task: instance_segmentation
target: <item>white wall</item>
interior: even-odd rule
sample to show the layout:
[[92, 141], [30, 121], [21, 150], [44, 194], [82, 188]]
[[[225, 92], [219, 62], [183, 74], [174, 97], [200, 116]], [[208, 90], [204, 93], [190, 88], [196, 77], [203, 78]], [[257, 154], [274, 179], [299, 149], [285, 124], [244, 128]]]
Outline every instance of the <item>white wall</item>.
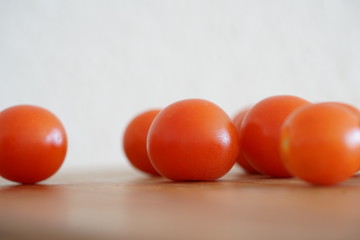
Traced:
[[176, 100], [193, 97], [209, 99], [221, 106], [231, 115], [243, 106], [260, 100], [270, 95], [281, 94], [295, 94], [313, 101], [328, 100], [346, 101], [360, 107], [360, 1], [258, 1], [231, 1], [227, 0], [209, 1], [158, 1], [139, 0], [119, 1], [80, 1], [66, 0], [20, 1], [0, 0], [0, 109], [22, 103], [39, 105], [48, 108], [60, 117], [68, 131], [70, 147], [63, 171], [77, 168], [114, 167], [129, 167], [121, 148], [120, 140], [127, 122], [137, 113], [150, 108], [164, 106]]

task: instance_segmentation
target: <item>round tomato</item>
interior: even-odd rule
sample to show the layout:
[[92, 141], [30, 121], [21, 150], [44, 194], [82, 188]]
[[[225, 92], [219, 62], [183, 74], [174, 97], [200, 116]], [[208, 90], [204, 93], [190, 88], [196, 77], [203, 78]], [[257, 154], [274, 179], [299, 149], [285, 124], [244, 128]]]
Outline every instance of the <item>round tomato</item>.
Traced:
[[146, 148], [146, 141], [149, 129], [152, 122], [157, 115], [161, 110], [151, 110], [141, 114], [137, 116], [130, 122], [125, 131], [123, 139], [123, 148], [126, 155], [131, 164], [137, 169], [148, 174], [153, 175], [159, 175], [157, 171], [153, 167], [149, 159]]
[[32, 184], [43, 180], [53, 175], [59, 169], [63, 162], [67, 151], [67, 139], [64, 127], [58, 118], [53, 114], [47, 110], [39, 107], [27, 105], [21, 105], [6, 109], [0, 113], [0, 175], [9, 180], [26, 184]]
[[150, 128], [147, 141], [147, 148], [150, 159], [153, 165], [158, 172], [165, 177], [177, 181], [208, 180], [213, 180], [219, 178], [228, 172], [234, 164], [238, 153], [238, 139], [235, 126], [226, 113], [218, 106], [208, 101], [199, 99], [190, 99], [173, 103], [160, 112], [153, 122]]
[[[239, 153], [237, 157], [236, 161], [245, 172], [249, 174], [258, 174], [259, 172], [250, 165], [244, 156], [240, 145], [239, 146]], [[240, 138], [241, 134], [240, 132], [241, 130], [241, 125], [244, 118], [249, 109], [250, 108], [247, 108], [242, 110], [234, 117], [233, 121], [237, 130], [238, 135]]]
[[281, 149], [283, 162], [288, 170], [296, 176], [310, 183], [321, 185], [331, 185], [345, 180], [351, 176], [359, 169], [360, 163], [360, 122], [358, 117], [347, 109], [341, 106], [327, 103], [321, 103], [303, 107], [289, 116], [282, 129], [281, 142]]
[[290, 177], [292, 176], [284, 166], [281, 160], [279, 147], [280, 143], [280, 133], [281, 127], [288, 115], [301, 106], [309, 104], [309, 102], [299, 97], [282, 95], [284, 96], [275, 96], [264, 99], [251, 108], [246, 115], [241, 126], [240, 133], [240, 145], [246, 159], [255, 169], [261, 173], [274, 177]]

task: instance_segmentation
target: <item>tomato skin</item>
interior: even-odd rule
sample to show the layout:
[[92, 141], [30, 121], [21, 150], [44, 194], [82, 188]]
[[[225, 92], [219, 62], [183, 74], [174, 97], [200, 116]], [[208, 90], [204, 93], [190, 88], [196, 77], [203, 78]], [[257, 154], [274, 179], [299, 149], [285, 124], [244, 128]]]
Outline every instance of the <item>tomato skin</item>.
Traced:
[[279, 148], [281, 127], [288, 115], [301, 106], [311, 103], [303, 99], [295, 96], [279, 95], [281, 96], [274, 96], [264, 99], [253, 106], [246, 115], [241, 126], [240, 145], [246, 159], [258, 172], [274, 177], [290, 177], [292, 176], [282, 163]]
[[288, 170], [298, 177], [310, 183], [318, 185], [332, 185], [345, 180], [350, 177], [359, 169], [360, 163], [360, 122], [357, 116], [342, 106], [326, 103], [319, 103], [312, 105], [306, 106], [299, 109], [289, 116], [282, 129], [281, 142], [281, 149], [283, 161]]
[[67, 138], [65, 130], [59, 119], [53, 114], [44, 108], [28, 105], [19, 105], [3, 110], [0, 114], [0, 175], [9, 180], [25, 184], [32, 184], [46, 179], [51, 176], [59, 169], [63, 162], [66, 155], [67, 147]]
[[[240, 145], [240, 140], [239, 141], [239, 153], [236, 159], [237, 164], [247, 173], [250, 174], [259, 174], [259, 173], [256, 169], [252, 167], [248, 161], [246, 159]], [[246, 108], [237, 113], [233, 119], [234, 124], [237, 130], [237, 131], [239, 138], [241, 137], [241, 128], [242, 122], [246, 114], [249, 110], [251, 108]]]
[[159, 109], [147, 111], [135, 117], [128, 125], [125, 131], [123, 138], [123, 148], [126, 155], [131, 164], [137, 169], [143, 172], [151, 175], [158, 176], [159, 174], [154, 168], [151, 163], [147, 153], [146, 144], [147, 137], [150, 126], [154, 119], [160, 111]]
[[218, 106], [208, 101], [199, 99], [189, 99], [176, 102], [163, 109], [154, 120], [149, 131], [147, 143], [147, 148], [150, 159], [153, 165], [162, 176], [175, 181], [199, 181], [214, 180], [226, 174], [233, 167], [238, 151], [238, 139], [235, 126], [226, 113]]
[[360, 113], [359, 109], [352, 105], [346, 103], [340, 102], [322, 102], [325, 103], [334, 104], [345, 108], [355, 114], [360, 120]]
[[234, 125], [237, 126], [241, 126], [243, 120], [246, 114], [249, 110], [252, 107], [248, 107], [244, 108], [241, 110], [234, 116], [233, 121]]

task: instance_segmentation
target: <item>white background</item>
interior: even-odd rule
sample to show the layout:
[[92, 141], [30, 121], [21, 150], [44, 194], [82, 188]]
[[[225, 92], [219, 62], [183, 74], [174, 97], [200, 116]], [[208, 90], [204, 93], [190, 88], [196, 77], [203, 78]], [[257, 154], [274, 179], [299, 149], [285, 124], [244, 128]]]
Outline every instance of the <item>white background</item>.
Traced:
[[312, 101], [344, 101], [360, 107], [360, 1], [257, 1], [232, 1], [226, 0], [208, 1], [158, 1], [141, 0], [118, 1], [57, 1], [53, 0], [35, 1], [10, 1], [0, 0], [0, 109], [19, 104], [35, 104], [49, 109], [62, 120], [67, 130], [69, 139], [69, 151], [62, 171], [111, 167], [116, 168], [130, 168], [121, 148], [121, 138], [127, 122], [138, 113], [150, 108], [163, 107], [177, 100], [196, 97], [211, 100], [225, 109], [231, 116], [244, 106], [275, 94], [291, 94], [300, 96]]

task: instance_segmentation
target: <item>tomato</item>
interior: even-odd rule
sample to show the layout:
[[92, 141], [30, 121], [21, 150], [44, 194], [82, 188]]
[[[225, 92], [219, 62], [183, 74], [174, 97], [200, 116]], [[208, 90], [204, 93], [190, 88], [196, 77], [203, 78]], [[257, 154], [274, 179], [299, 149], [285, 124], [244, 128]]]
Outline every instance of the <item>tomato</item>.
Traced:
[[308, 182], [319, 185], [332, 185], [345, 180], [351, 176], [359, 169], [360, 163], [360, 123], [359, 118], [345, 107], [327, 103], [319, 103], [301, 108], [289, 116], [282, 129], [281, 142], [281, 149], [283, 161], [287, 169], [296, 176]]
[[0, 175], [9, 180], [25, 184], [32, 184], [44, 180], [51, 176], [59, 169], [63, 162], [67, 151], [67, 139], [64, 127], [58, 118], [46, 109], [34, 106], [26, 105], [20, 105], [6, 109], [0, 113]]
[[226, 113], [219, 107], [213, 103], [205, 100], [197, 99], [189, 99], [176, 102], [168, 106], [160, 112], [153, 122], [150, 128], [147, 141], [147, 148], [150, 159], [154, 167], [160, 174], [169, 179], [176, 181], [214, 180], [226, 174], [232, 167], [238, 154], [238, 139], [235, 126]]
[[241, 126], [240, 133], [240, 145], [246, 159], [255, 169], [261, 173], [274, 177], [290, 177], [292, 176], [282, 163], [279, 149], [280, 141], [280, 133], [281, 127], [288, 115], [301, 106], [309, 104], [309, 102], [299, 97], [282, 95], [284, 96], [275, 96], [264, 99], [252, 107], [246, 115]]
[[152, 175], [159, 175], [157, 171], [153, 167], [149, 159], [146, 148], [146, 141], [149, 129], [151, 124], [153, 120], [161, 110], [150, 110], [139, 115], [134, 118], [128, 125], [125, 131], [123, 138], [123, 148], [126, 155], [131, 164], [137, 169], [145, 173]]
[[[258, 174], [259, 172], [250, 165], [244, 156], [240, 145], [239, 146], [239, 153], [237, 158], [236, 161], [242, 168], [246, 173], [251, 174]], [[249, 109], [250, 108], [247, 108], [242, 110], [234, 117], [233, 121], [237, 130], [238, 135], [240, 138], [241, 134], [241, 125], [244, 118]]]

